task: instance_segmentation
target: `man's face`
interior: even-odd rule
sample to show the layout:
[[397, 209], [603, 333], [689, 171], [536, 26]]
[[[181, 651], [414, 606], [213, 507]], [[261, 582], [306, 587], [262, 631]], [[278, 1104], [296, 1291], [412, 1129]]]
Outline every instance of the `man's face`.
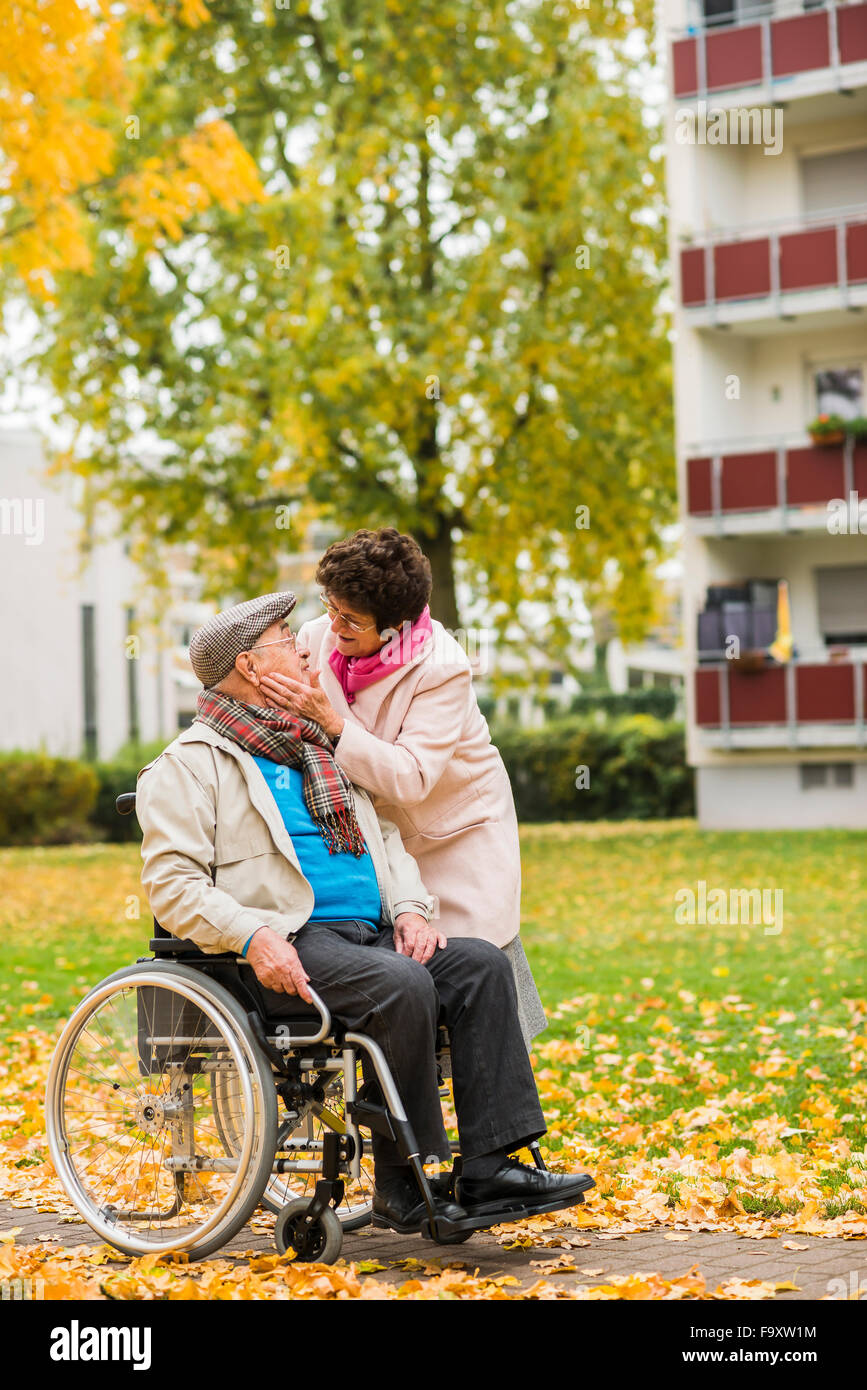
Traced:
[[287, 618], [271, 624], [261, 635], [254, 647], [250, 649], [250, 658], [260, 676], [267, 674], [278, 673], [309, 685], [308, 670], [309, 649], [295, 645], [291, 624]]

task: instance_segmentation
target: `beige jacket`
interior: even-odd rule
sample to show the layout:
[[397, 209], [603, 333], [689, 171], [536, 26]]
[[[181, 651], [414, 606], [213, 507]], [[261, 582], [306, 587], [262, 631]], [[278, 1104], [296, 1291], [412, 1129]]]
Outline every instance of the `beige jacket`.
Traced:
[[[138, 775], [136, 810], [142, 829], [142, 882], [157, 921], [177, 938], [192, 938], [204, 952], [240, 951], [258, 927], [269, 926], [288, 939], [308, 921], [314, 906], [314, 891], [303, 873], [274, 798], [252, 756], [210, 727], [197, 721]], [[423, 885], [417, 865], [404, 848], [397, 828], [379, 817], [365, 791], [355, 789], [357, 818], [374, 865], [382, 901], [384, 919], [390, 926], [399, 913], [412, 910], [430, 918], [435, 904]]]
[[477, 704], [468, 656], [437, 620], [433, 622], [434, 636], [405, 664], [359, 692], [350, 707], [328, 659], [336, 644], [326, 615], [301, 627], [298, 645], [310, 647], [311, 667], [320, 671], [320, 684], [345, 723], [334, 757], [353, 782], [370, 792], [379, 813], [397, 826], [407, 850], [417, 862], [427, 889], [438, 900], [437, 921], [448, 936], [479, 936], [503, 948], [519, 933], [521, 876], [518, 826], [508, 774]]

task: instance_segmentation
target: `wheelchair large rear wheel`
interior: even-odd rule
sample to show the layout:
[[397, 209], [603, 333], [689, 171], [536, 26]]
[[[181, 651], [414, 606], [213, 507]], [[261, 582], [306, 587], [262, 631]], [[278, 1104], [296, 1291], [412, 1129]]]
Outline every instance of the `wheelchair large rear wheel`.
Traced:
[[[243, 1012], [223, 987], [189, 967], [172, 962], [154, 962], [126, 968], [101, 983], [78, 1006], [59, 1039], [49, 1074], [46, 1097], [47, 1132], [53, 1163], [69, 1198], [84, 1219], [107, 1242], [129, 1255], [182, 1251], [201, 1259], [230, 1241], [255, 1210], [272, 1169], [276, 1143], [276, 1096], [272, 1069], [243, 1026]], [[224, 1143], [214, 1101], [213, 1076], [227, 1076], [232, 1130], [242, 1137], [235, 1152], [228, 1154]]]

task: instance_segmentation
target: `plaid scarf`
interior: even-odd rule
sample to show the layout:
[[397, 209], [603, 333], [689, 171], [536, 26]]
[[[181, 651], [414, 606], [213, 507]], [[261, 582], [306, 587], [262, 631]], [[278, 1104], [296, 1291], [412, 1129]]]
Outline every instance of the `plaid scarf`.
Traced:
[[360, 858], [367, 849], [357, 821], [351, 783], [334, 761], [332, 743], [318, 723], [270, 708], [246, 704], [211, 689], [205, 689], [199, 694], [197, 703], [198, 719], [233, 741], [249, 753], [301, 770], [303, 775], [303, 797], [309, 813], [331, 854], [348, 851]]

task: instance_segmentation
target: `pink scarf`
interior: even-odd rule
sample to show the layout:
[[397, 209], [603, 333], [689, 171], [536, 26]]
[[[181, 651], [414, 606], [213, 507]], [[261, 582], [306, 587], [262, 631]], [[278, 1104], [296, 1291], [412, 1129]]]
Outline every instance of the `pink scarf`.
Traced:
[[413, 659], [421, 651], [423, 644], [433, 633], [429, 607], [427, 605], [417, 620], [412, 625], [405, 621], [400, 631], [395, 633], [381, 649], [370, 656], [356, 657], [347, 657], [335, 648], [329, 656], [329, 663], [340, 683], [348, 704], [354, 704], [355, 693], [376, 682]]

